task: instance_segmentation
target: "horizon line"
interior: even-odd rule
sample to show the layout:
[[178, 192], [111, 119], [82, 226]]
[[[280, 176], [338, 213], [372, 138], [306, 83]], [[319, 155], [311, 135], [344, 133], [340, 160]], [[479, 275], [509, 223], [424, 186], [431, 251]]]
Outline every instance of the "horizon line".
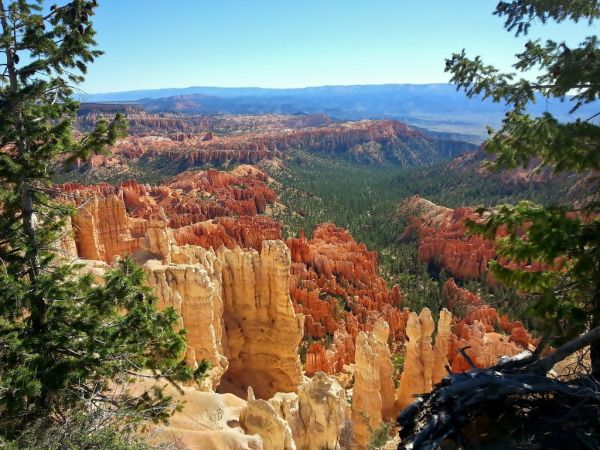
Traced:
[[95, 92], [88, 92], [81, 90], [83, 95], [106, 95], [124, 93], [129, 93], [153, 91], [168, 90], [197, 89], [220, 89], [224, 90], [233, 89], [277, 90], [299, 90], [321, 88], [352, 87], [385, 86], [422, 86], [445, 85], [453, 85], [449, 82], [434, 82], [428, 83], [370, 83], [348, 84], [335, 84], [313, 85], [298, 87], [273, 87], [251, 86], [225, 86], [195, 85], [176, 87], [143, 88], [111, 91]]

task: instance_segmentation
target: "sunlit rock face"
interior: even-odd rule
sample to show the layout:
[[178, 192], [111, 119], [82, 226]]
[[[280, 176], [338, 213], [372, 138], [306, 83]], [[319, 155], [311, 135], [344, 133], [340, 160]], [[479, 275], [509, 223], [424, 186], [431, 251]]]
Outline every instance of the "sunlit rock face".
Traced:
[[298, 450], [306, 450], [326, 448], [333, 449], [340, 448], [348, 448], [352, 437], [352, 425], [350, 419], [350, 408], [346, 399], [346, 393], [334, 377], [328, 376], [322, 372], [318, 372], [310, 379], [306, 379], [299, 388], [298, 392], [299, 406], [299, 412], [298, 419], [294, 428], [294, 434]]
[[188, 361], [194, 365], [204, 358], [211, 362], [211, 376], [214, 388], [238, 394], [251, 386], [260, 398], [269, 398], [277, 392], [295, 392], [303, 379], [298, 353], [298, 346], [302, 337], [303, 317], [295, 313], [289, 294], [289, 274], [290, 260], [289, 251], [282, 241], [263, 241], [262, 251], [220, 248], [217, 252], [194, 246], [174, 246], [169, 243], [169, 232], [154, 234], [158, 241], [149, 243], [149, 247], [172, 249], [168, 255], [161, 255], [166, 264], [161, 261], [151, 259], [144, 264], [150, 285], [163, 306], [172, 306], [181, 314], [182, 324], [188, 331]]
[[[168, 448], [178, 448], [212, 450], [264, 450], [263, 440], [259, 435], [246, 433], [240, 425], [240, 414], [246, 408], [247, 402], [231, 394], [219, 394], [212, 392], [201, 392], [192, 387], [184, 387], [179, 390], [170, 385], [165, 385], [166, 393], [173, 396], [174, 400], [180, 402], [182, 408], [171, 416], [167, 425], [159, 425], [149, 424], [148, 440], [151, 445], [164, 445]], [[134, 390], [148, 389], [154, 386], [146, 381], [133, 386]]]
[[[502, 356], [513, 356], [525, 350], [533, 348], [529, 334], [525, 346], [515, 342], [510, 334], [501, 334], [493, 330], [502, 326], [496, 310], [486, 305], [479, 307], [469, 307], [466, 319], [456, 319], [446, 308], [440, 311], [434, 345], [432, 337], [435, 326], [430, 311], [425, 307], [418, 316], [414, 311], [410, 313], [406, 327], [408, 340], [406, 344], [406, 356], [399, 386], [396, 392], [396, 405], [398, 409], [403, 409], [415, 400], [415, 396], [430, 392], [435, 384], [439, 383], [446, 375], [448, 370], [455, 372], [464, 372], [473, 368], [458, 350], [463, 348], [475, 366], [482, 368], [496, 365]], [[506, 319], [505, 327], [520, 330], [522, 325], [510, 322]]]
[[292, 431], [290, 425], [283, 416], [283, 411], [288, 410], [292, 414], [296, 415], [298, 407], [298, 399], [296, 394], [288, 394], [287, 396], [278, 394], [270, 400], [256, 399], [252, 388], [248, 388], [247, 406], [241, 411], [240, 418], [240, 424], [247, 434], [261, 436], [264, 450], [296, 450], [296, 446], [292, 435]]
[[186, 354], [187, 363], [196, 368], [203, 358], [211, 363], [210, 374], [211, 388], [215, 390], [228, 366], [228, 362], [222, 342], [227, 342], [223, 332], [223, 303], [220, 283], [217, 275], [211, 269], [215, 265], [216, 256], [211, 252], [207, 252], [206, 265], [198, 264], [165, 264], [157, 260], [150, 260], [144, 266], [147, 276], [147, 282], [159, 300], [159, 308], [172, 307], [181, 315], [181, 326], [187, 330], [186, 338], [188, 346]]
[[299, 386], [298, 393], [277, 393], [268, 400], [256, 399], [252, 388], [248, 389], [247, 406], [240, 413], [240, 423], [247, 434], [256, 434], [261, 437], [265, 450], [293, 449], [308, 450], [325, 448], [334, 449], [350, 448], [352, 437], [352, 426], [350, 420], [350, 410], [346, 398], [346, 392], [334, 378], [320, 372], [311, 379], [307, 379]]
[[298, 353], [298, 347], [302, 337], [303, 317], [295, 313], [289, 294], [290, 260], [289, 250], [282, 241], [263, 241], [262, 252], [224, 249], [218, 252], [221, 268], [224, 309], [223, 319], [227, 337], [228, 346], [229, 368], [222, 381], [226, 389], [239, 390], [252, 386], [257, 396], [261, 398], [269, 398], [277, 392], [295, 392], [302, 379], [302, 373]]
[[[267, 186], [267, 175], [252, 166], [241, 166], [230, 172], [220, 172], [215, 170], [186, 172], [161, 185], [150, 186], [128, 181], [115, 186], [104, 183], [90, 186], [72, 183], [57, 186], [59, 200], [76, 206], [77, 212], [71, 221], [78, 257], [85, 259], [103, 260], [110, 263], [115, 257], [129, 255], [138, 250], [152, 219], [159, 216], [166, 222], [165, 226], [173, 230], [173, 238], [178, 245], [193, 244], [216, 249], [223, 246], [231, 249], [238, 246], [260, 250], [263, 240], [280, 239], [280, 224], [265, 216], [260, 216], [275, 199], [275, 193]], [[70, 247], [65, 242], [61, 247]]]
[[399, 409], [403, 409], [414, 400], [414, 395], [430, 392], [432, 388], [433, 367], [434, 357], [432, 343], [432, 334], [434, 330], [434, 322], [428, 308], [424, 308], [419, 315], [413, 312], [410, 313], [407, 323], [406, 332], [408, 337], [406, 357], [399, 387], [396, 393], [396, 403]]
[[366, 448], [372, 431], [376, 429], [384, 420], [390, 420], [395, 416], [394, 393], [392, 374], [391, 355], [388, 347], [389, 327], [383, 319], [379, 319], [375, 324], [373, 331], [368, 333], [360, 332], [356, 340], [356, 361], [355, 382], [353, 387], [352, 408], [352, 419], [354, 430], [355, 441], [359, 448]]

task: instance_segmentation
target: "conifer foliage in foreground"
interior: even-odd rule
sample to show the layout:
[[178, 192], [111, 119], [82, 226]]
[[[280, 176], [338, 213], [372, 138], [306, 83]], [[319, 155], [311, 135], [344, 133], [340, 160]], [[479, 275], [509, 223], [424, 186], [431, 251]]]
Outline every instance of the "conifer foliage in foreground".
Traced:
[[[526, 108], [538, 98], [572, 103], [572, 113], [585, 104], [596, 104], [600, 96], [600, 40], [593, 34], [577, 45], [551, 40], [528, 40], [522, 53], [516, 55], [513, 73], [504, 73], [490, 65], [486, 65], [480, 57], [468, 58], [464, 50], [447, 60], [445, 69], [452, 74], [452, 81], [469, 96], [481, 95], [506, 105], [508, 111], [500, 129], [492, 132], [484, 148], [496, 159], [489, 165], [495, 169], [527, 167], [537, 170], [551, 169], [555, 173], [582, 174], [591, 189], [567, 206], [544, 206], [526, 201], [494, 208], [485, 223], [473, 227], [474, 231], [496, 241], [499, 259], [489, 265], [497, 280], [528, 295], [527, 299], [531, 314], [538, 319], [538, 326], [554, 339], [554, 344], [561, 344], [586, 331], [600, 326], [600, 181], [598, 175], [600, 168], [600, 111], [585, 120], [578, 119], [563, 124], [549, 113], [533, 118]], [[565, 21], [595, 23], [600, 17], [600, 3], [595, 0], [574, 0], [567, 2], [548, 0], [520, 0], [498, 3], [494, 14], [504, 18], [504, 27], [518, 35], [527, 35], [531, 26], [552, 22], [560, 23]], [[600, 340], [591, 343], [592, 373], [600, 380]], [[540, 271], [527, 270], [532, 261], [542, 262], [550, 270]]]
[[46, 5], [42, 1], [0, 0], [0, 400], [0, 441], [22, 437], [41, 421], [49, 427], [73, 421], [73, 417], [92, 417], [102, 411], [110, 413], [113, 424], [124, 425], [143, 419], [166, 419], [174, 407], [159, 389], [136, 395], [113, 387], [140, 375], [155, 378], [165, 378], [173, 382], [201, 376], [202, 368], [194, 373], [182, 360], [185, 344], [185, 331], [174, 331], [178, 318], [174, 310], [157, 311], [155, 298], [143, 285], [144, 273], [130, 261], [121, 261], [118, 268], [108, 273], [104, 286], [94, 286], [91, 276], [78, 276], [76, 268], [57, 257], [56, 250], [66, 222], [73, 210], [52, 200], [50, 183], [51, 167], [62, 162], [84, 161], [93, 154], [102, 152], [126, 130], [121, 116], [112, 122], [100, 121], [90, 134], [74, 136], [72, 125], [79, 104], [73, 99], [76, 85], [83, 81], [87, 68], [101, 53], [96, 47], [91, 19], [97, 6], [96, 0], [75, 0], [59, 5]]

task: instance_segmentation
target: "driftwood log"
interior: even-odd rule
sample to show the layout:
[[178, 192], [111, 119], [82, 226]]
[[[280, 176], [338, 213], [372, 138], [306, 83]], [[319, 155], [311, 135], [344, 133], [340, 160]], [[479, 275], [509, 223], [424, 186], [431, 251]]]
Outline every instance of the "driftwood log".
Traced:
[[577, 449], [600, 449], [600, 382], [588, 376], [566, 381], [548, 377], [548, 373], [555, 364], [600, 338], [600, 326], [566, 344], [545, 357], [541, 357], [543, 344], [530, 356], [521, 360], [511, 359], [488, 369], [478, 369], [474, 367], [469, 372], [450, 375], [442, 380], [431, 393], [420, 396], [415, 402], [401, 412], [397, 420], [400, 430], [401, 442], [398, 449]]

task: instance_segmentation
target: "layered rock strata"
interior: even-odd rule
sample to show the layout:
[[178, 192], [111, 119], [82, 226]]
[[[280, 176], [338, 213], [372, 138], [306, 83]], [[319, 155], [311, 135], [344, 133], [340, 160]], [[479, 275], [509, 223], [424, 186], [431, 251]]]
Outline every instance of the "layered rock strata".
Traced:
[[262, 251], [221, 248], [218, 252], [194, 246], [178, 247], [172, 243], [170, 230], [155, 226], [147, 241], [148, 248], [158, 252], [169, 251], [158, 255], [163, 260], [151, 259], [144, 264], [150, 285], [162, 306], [172, 306], [181, 314], [182, 324], [188, 331], [188, 360], [192, 365], [205, 358], [212, 364], [211, 377], [213, 388], [220, 384], [220, 390], [239, 394], [251, 385], [260, 398], [269, 398], [277, 392], [295, 392], [302, 379], [301, 367], [298, 355], [298, 346], [302, 336], [303, 316], [295, 314], [289, 293], [290, 252], [282, 241], [263, 241]]

